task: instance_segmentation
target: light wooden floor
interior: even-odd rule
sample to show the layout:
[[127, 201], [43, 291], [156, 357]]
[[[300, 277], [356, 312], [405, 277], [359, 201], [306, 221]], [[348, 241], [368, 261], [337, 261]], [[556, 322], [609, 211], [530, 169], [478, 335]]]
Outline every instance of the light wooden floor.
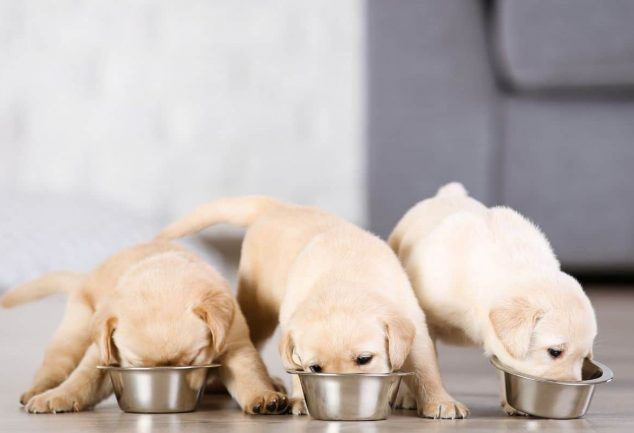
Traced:
[[40, 358], [45, 343], [59, 319], [63, 305], [62, 299], [52, 299], [8, 311], [0, 311], [0, 432], [137, 432], [142, 433], [159, 432], [277, 432], [286, 431], [334, 433], [359, 431], [371, 433], [377, 432], [438, 431], [468, 430], [472, 432], [523, 431], [541, 431], [634, 432], [634, 287], [627, 289], [594, 289], [590, 292], [598, 315], [599, 335], [595, 349], [596, 358], [614, 369], [616, 380], [598, 389], [588, 415], [584, 419], [561, 421], [506, 417], [498, 406], [497, 384], [493, 370], [477, 350], [441, 347], [441, 362], [444, 380], [451, 393], [471, 407], [472, 413], [470, 419], [453, 421], [427, 420], [415, 417], [412, 412], [398, 411], [388, 420], [375, 422], [323, 422], [304, 417], [280, 416], [248, 416], [241, 413], [235, 404], [225, 397], [209, 396], [197, 413], [166, 415], [134, 415], [120, 412], [113, 399], [104, 402], [93, 411], [79, 414], [31, 415], [24, 413], [18, 403], [18, 395], [27, 387]]

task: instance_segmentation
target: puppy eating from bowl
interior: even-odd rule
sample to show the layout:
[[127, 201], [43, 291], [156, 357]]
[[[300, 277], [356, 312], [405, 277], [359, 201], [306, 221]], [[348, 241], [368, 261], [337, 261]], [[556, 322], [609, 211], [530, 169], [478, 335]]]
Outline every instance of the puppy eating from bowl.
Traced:
[[260, 357], [250, 340], [247, 325], [225, 279], [203, 260], [182, 247], [166, 242], [153, 242], [124, 249], [87, 274], [64, 272], [51, 273], [16, 288], [4, 295], [0, 300], [3, 307], [10, 307], [43, 297], [56, 292], [67, 292], [69, 297], [64, 317], [47, 348], [42, 365], [37, 372], [32, 387], [21, 396], [20, 401], [30, 413], [53, 413], [87, 410], [112, 393], [110, 381], [96, 365], [119, 365], [123, 367], [139, 367], [205, 365], [214, 361], [220, 363], [219, 376], [231, 395], [246, 413], [284, 413], [288, 402], [285, 395], [276, 391]]
[[[224, 223], [248, 227], [243, 243], [239, 268], [238, 300], [248, 322], [254, 344], [259, 346], [272, 335], [279, 322], [282, 332], [279, 351], [286, 368], [313, 372], [354, 373], [385, 373], [401, 369], [415, 373], [410, 385], [416, 399], [420, 416], [435, 418], [462, 418], [468, 414], [466, 407], [452, 398], [442, 386], [433, 346], [428, 334], [423, 313], [418, 304], [406, 275], [396, 257], [385, 242], [340, 218], [315, 208], [286, 204], [267, 197], [256, 196], [221, 199], [203, 206], [159, 233], [159, 239], [173, 239], [195, 233], [215, 224]], [[298, 378], [293, 376], [292, 413], [306, 414], [306, 408]]]
[[[452, 183], [441, 188], [435, 197], [420, 202], [407, 212], [390, 235], [389, 243], [399, 257], [409, 276], [419, 301], [426, 314], [432, 338], [458, 345], [477, 345], [483, 347], [487, 356], [495, 355], [503, 363], [519, 372], [546, 379], [580, 381], [584, 358], [591, 357], [593, 344], [597, 331], [596, 319], [591, 303], [576, 280], [562, 271], [548, 241], [538, 228], [518, 213], [506, 207], [488, 208], [468, 195], [462, 184]], [[398, 395], [399, 405], [413, 405], [411, 396], [404, 387]], [[516, 414], [504, 400], [502, 404], [507, 413]]]

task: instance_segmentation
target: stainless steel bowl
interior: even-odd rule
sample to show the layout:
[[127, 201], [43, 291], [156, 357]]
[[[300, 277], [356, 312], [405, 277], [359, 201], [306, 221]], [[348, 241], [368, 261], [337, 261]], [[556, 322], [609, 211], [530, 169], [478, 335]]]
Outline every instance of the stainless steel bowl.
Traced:
[[596, 384], [607, 383], [613, 379], [613, 373], [608, 367], [598, 362], [586, 359], [583, 364], [581, 381], [558, 381], [548, 380], [520, 373], [501, 363], [495, 356], [489, 360], [498, 371], [501, 384], [502, 395], [513, 408], [526, 414], [542, 418], [565, 419], [579, 418], [585, 415], [590, 404]]
[[395, 398], [402, 378], [413, 373], [398, 372], [381, 374], [351, 374], [317, 373], [287, 370], [291, 374], [297, 374], [300, 380], [308, 411], [311, 417], [322, 420], [377, 420], [386, 419], [390, 414], [392, 404]]
[[205, 388], [209, 371], [219, 366], [215, 364], [210, 365], [165, 367], [133, 367], [97, 366], [108, 373], [120, 408], [125, 412], [140, 413], [161, 413], [190, 412], [195, 410]]

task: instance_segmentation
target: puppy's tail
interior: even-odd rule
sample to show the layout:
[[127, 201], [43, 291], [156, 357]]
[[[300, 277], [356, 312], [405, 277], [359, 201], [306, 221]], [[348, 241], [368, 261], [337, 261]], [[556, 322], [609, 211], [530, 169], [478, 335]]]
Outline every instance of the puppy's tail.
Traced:
[[284, 206], [284, 204], [272, 198], [263, 196], [243, 196], [245, 197], [225, 198], [202, 205], [186, 216], [163, 229], [156, 237], [157, 240], [170, 240], [194, 234], [206, 228], [217, 224], [224, 223], [244, 227], [251, 225], [259, 216], [273, 209]]
[[9, 291], [0, 298], [0, 304], [2, 307], [9, 308], [46, 297], [52, 294], [57, 293], [64, 292], [68, 293], [80, 288], [85, 282], [87, 275], [82, 273], [68, 272], [53, 272], [44, 275], [38, 278], [23, 284]]
[[459, 197], [464, 197], [468, 196], [468, 192], [461, 183], [457, 182], [451, 182], [439, 188], [439, 189], [436, 195], [438, 197], [444, 198]]

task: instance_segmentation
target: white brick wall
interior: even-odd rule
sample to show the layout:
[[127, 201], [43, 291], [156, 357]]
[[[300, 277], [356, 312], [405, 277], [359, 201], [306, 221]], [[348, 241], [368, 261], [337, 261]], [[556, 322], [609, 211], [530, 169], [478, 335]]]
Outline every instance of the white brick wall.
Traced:
[[0, 184], [3, 189], [61, 194], [80, 198], [91, 197], [141, 214], [171, 217], [189, 210], [193, 205], [221, 195], [266, 193], [294, 201], [319, 205], [359, 222], [364, 222], [364, 156], [361, 130], [362, 0], [180, 0], [73, 1], [69, 0], [0, 0]]

